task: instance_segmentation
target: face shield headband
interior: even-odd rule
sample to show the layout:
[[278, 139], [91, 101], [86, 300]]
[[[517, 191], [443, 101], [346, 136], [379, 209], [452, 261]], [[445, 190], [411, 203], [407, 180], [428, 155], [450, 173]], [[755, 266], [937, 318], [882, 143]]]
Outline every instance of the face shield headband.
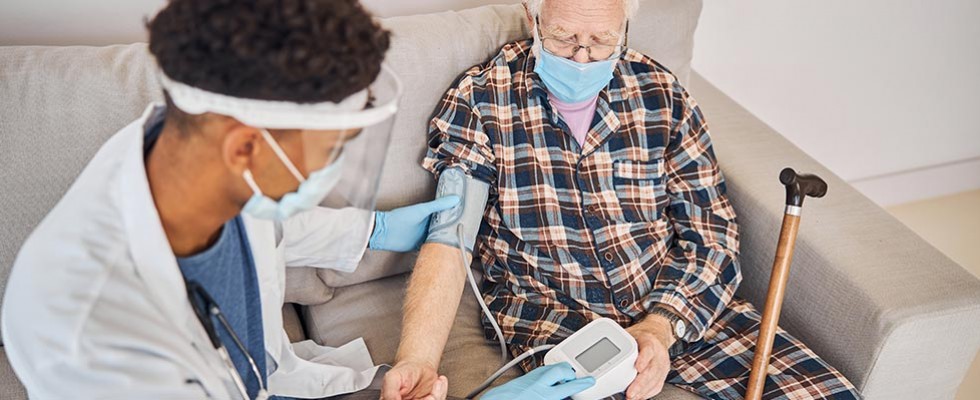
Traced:
[[389, 67], [383, 65], [377, 81], [368, 88], [353, 94], [339, 102], [301, 103], [285, 101], [276, 101], [234, 97], [197, 88], [172, 79], [165, 74], [162, 70], [158, 70], [159, 81], [179, 109], [189, 114], [213, 113], [232, 117], [246, 125], [271, 129], [337, 130], [361, 128], [382, 122], [396, 113], [402, 85]]

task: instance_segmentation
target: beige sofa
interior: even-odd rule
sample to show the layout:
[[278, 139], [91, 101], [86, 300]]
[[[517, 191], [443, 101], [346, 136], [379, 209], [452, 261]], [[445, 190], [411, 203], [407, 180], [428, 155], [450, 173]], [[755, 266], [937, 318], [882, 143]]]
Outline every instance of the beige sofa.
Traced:
[[[764, 296], [783, 207], [783, 192], [775, 176], [785, 166], [822, 174], [830, 185], [829, 195], [806, 206], [781, 325], [806, 342], [850, 378], [868, 399], [951, 399], [980, 343], [980, 282], [689, 69], [700, 0], [646, 0], [631, 27], [630, 45], [664, 63], [686, 82], [706, 114], [742, 229], [742, 266], [745, 278], [739, 294], [759, 305]], [[147, 103], [161, 97], [144, 44], [103, 47], [0, 47], [0, 281], [4, 283], [18, 248], [36, 224], [56, 202], [105, 139], [137, 116]], [[441, 94], [461, 71], [490, 57], [504, 42], [528, 36], [520, 6], [492, 6], [457, 12], [383, 19], [395, 36], [388, 58], [406, 86], [381, 188], [380, 207], [386, 209], [431, 198], [435, 186], [431, 176], [417, 165], [423, 153], [426, 122]], [[369, 252], [357, 272], [347, 275], [301, 268], [288, 271], [290, 303], [285, 309], [287, 329], [295, 339], [307, 337], [332, 346], [363, 335], [377, 363], [391, 363], [397, 344], [403, 288], [415, 255]], [[444, 357], [443, 372], [451, 377], [451, 394], [462, 396], [498, 366], [494, 346], [483, 339], [476, 303], [467, 291]], [[26, 397], [0, 348], [0, 399], [20, 399]], [[685, 392], [670, 388], [657, 399], [697, 398]]]

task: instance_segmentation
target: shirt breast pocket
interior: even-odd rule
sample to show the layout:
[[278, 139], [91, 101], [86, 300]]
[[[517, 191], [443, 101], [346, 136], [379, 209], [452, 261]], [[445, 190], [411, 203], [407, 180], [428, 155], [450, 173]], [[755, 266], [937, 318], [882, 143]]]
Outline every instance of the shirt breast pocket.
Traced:
[[667, 203], [666, 185], [664, 173], [664, 159], [660, 159], [648, 161], [628, 160], [618, 160], [613, 163], [613, 182], [617, 198], [622, 209], [625, 220], [631, 222], [651, 222], [659, 220], [662, 212]]

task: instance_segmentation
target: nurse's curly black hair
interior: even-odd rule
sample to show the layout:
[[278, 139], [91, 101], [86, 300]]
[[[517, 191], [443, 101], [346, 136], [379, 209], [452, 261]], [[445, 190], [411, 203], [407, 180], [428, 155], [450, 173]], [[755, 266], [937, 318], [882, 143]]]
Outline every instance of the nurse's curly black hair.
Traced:
[[390, 42], [390, 33], [379, 26], [357, 0], [172, 0], [147, 25], [149, 32], [149, 49], [165, 73], [174, 80], [210, 91], [237, 97], [307, 103], [340, 100], [367, 87], [377, 77]]

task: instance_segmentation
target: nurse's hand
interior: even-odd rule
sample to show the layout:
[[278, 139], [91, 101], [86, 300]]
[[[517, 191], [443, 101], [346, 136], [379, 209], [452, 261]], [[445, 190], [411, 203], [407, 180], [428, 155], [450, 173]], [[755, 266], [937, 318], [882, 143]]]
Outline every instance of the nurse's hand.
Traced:
[[429, 202], [417, 204], [396, 209], [386, 212], [376, 212], [374, 229], [371, 236], [368, 247], [372, 249], [403, 252], [418, 250], [426, 237], [431, 215], [454, 207], [459, 204], [460, 200], [459, 196], [447, 196]]
[[481, 396], [481, 400], [561, 400], [594, 386], [595, 382], [594, 377], [576, 378], [575, 372], [568, 363], [560, 363], [537, 368], [522, 376], [490, 390]]
[[673, 337], [669, 322], [665, 319], [657, 315], [650, 315], [626, 330], [636, 339], [638, 347], [638, 355], [635, 365], [638, 374], [626, 391], [626, 396], [628, 400], [648, 399], [658, 394], [662, 391], [667, 376], [670, 370], [669, 347], [672, 343]]
[[429, 400], [446, 400], [448, 385], [448, 378], [438, 375], [435, 368], [425, 363], [412, 361], [400, 361], [390, 370], [386, 373], [383, 379], [381, 400], [412, 400], [416, 399]]

